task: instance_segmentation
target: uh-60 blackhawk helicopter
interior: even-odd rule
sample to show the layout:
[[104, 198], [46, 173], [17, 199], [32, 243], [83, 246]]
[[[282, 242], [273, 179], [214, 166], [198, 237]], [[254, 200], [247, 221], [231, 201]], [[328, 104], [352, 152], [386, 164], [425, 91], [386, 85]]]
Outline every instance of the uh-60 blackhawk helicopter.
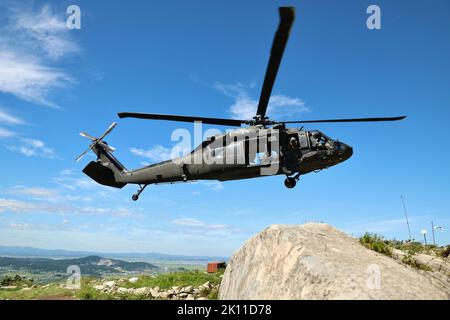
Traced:
[[404, 119], [406, 116], [394, 117], [362, 118], [321, 120], [275, 121], [265, 116], [274, 83], [295, 16], [294, 8], [290, 7], [279, 7], [280, 22], [273, 41], [270, 57], [255, 117], [249, 120], [243, 120], [172, 115], [124, 112], [117, 115], [121, 118], [133, 118], [201, 123], [237, 127], [244, 125], [248, 126], [210, 137], [202, 143], [190, 153], [176, 158], [129, 171], [111, 154], [115, 150], [103, 140], [117, 124], [113, 123], [99, 139], [82, 131], [81, 135], [93, 141], [88, 149], [75, 160], [79, 161], [90, 149], [97, 155], [97, 161], [91, 161], [82, 171], [99, 184], [120, 188], [128, 184], [138, 184], [140, 189], [131, 197], [135, 202], [145, 187], [151, 184], [183, 182], [201, 180], [215, 180], [224, 181], [246, 179], [274, 175], [286, 175], [285, 184], [286, 188], [294, 188], [301, 175], [331, 167], [350, 158], [353, 153], [352, 147], [342, 142], [332, 139], [318, 130], [308, 131], [301, 128], [287, 128], [286, 124], [392, 121]]

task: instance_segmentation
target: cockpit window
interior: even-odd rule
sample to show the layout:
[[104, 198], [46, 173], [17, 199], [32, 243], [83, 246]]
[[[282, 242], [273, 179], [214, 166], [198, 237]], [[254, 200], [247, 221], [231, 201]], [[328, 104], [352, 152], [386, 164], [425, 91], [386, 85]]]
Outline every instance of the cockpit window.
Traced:
[[332, 148], [332, 139], [331, 139], [320, 131], [310, 131], [310, 137], [311, 147], [319, 150], [330, 149]]

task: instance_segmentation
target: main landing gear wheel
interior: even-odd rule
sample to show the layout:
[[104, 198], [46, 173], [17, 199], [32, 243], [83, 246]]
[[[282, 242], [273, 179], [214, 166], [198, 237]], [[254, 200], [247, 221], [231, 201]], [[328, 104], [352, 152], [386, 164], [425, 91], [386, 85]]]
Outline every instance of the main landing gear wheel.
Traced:
[[289, 189], [291, 189], [295, 187], [296, 185], [296, 179], [295, 179], [291, 177], [287, 177], [284, 182], [285, 186]]
[[139, 185], [140, 188], [137, 193], [136, 193], [132, 195], [132, 199], [133, 201], [137, 201], [138, 200], [140, 195], [144, 190], [147, 186], [147, 184], [145, 185]]

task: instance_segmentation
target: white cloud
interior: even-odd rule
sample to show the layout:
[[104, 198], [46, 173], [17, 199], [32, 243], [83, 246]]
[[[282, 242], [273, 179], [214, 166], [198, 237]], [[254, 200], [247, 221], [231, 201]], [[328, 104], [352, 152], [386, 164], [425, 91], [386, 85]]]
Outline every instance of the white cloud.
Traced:
[[73, 171], [72, 169], [64, 169], [62, 170], [61, 170], [60, 174], [63, 176], [72, 175]]
[[26, 202], [10, 199], [4, 199], [0, 198], [0, 212], [10, 211], [11, 212], [17, 212], [19, 213], [32, 211], [36, 209], [36, 205], [32, 203]]
[[[130, 152], [135, 155], [150, 159], [155, 162], [158, 162], [173, 159], [181, 155], [187, 154], [191, 150], [184, 149], [178, 144], [171, 149], [165, 147], [160, 145], [157, 145], [147, 150], [139, 148], [134, 147], [130, 149]], [[148, 165], [148, 163], [144, 162], [143, 165]]]
[[70, 31], [66, 26], [64, 15], [57, 15], [53, 13], [50, 7], [46, 5], [38, 12], [25, 11], [21, 10], [12, 16], [12, 22], [9, 26], [9, 30], [19, 35], [21, 40], [26, 43], [31, 47], [38, 47], [50, 57], [56, 59], [61, 57], [70, 53], [78, 52], [80, 49], [77, 43], [71, 38]]
[[16, 200], [14, 199], [0, 198], [0, 212], [27, 213], [66, 213], [71, 211], [70, 207], [69, 207], [64, 204], [53, 204], [40, 202], [26, 201]]
[[[11, 151], [20, 153], [28, 157], [36, 156], [53, 159], [57, 157], [55, 153], [51, 148], [47, 147], [43, 141], [36, 139], [25, 137], [23, 134], [0, 127], [0, 138], [15, 138], [12, 145], [5, 146]], [[24, 125], [25, 121], [19, 118], [12, 115], [5, 110], [0, 109], [0, 123], [2, 122], [11, 125]]]
[[51, 66], [55, 60], [79, 51], [79, 46], [71, 37], [70, 31], [65, 26], [64, 15], [53, 14], [49, 6], [45, 6], [39, 11], [34, 11], [27, 6], [14, 5], [0, 5], [0, 9], [5, 13], [6, 18], [0, 21], [0, 43], [0, 92], [11, 94], [23, 100], [42, 105], [58, 108], [60, 107], [47, 97], [56, 89], [64, 88], [75, 82], [68, 74]]
[[226, 229], [230, 228], [230, 225], [223, 224], [217, 223], [206, 223], [206, 222], [191, 218], [181, 218], [172, 221], [173, 224], [183, 226], [198, 228], [211, 229], [217, 230], [220, 229]]
[[257, 108], [257, 101], [251, 99], [239, 97], [240, 98], [236, 98], [236, 100], [234, 104], [230, 107], [228, 111], [231, 115], [233, 119], [240, 119], [244, 120], [251, 119], [255, 116]]
[[193, 227], [199, 227], [199, 226], [203, 227], [207, 225], [206, 223], [199, 220], [188, 218], [182, 218], [174, 220], [173, 219], [172, 223], [178, 225]]
[[134, 147], [130, 149], [130, 152], [135, 155], [147, 158], [153, 161], [158, 161], [156, 162], [167, 160], [171, 158], [171, 150], [160, 145], [156, 145], [150, 149], [146, 150]]
[[240, 228], [235, 227], [231, 225], [219, 223], [209, 223], [199, 220], [191, 218], [182, 218], [171, 221], [172, 224], [185, 228], [186, 232], [195, 234], [212, 235], [229, 235], [243, 232], [244, 230]]
[[[233, 119], [252, 119], [256, 113], [258, 102], [257, 100], [251, 98], [245, 86], [239, 82], [235, 84], [228, 84], [216, 83], [214, 87], [226, 95], [234, 99], [235, 101], [230, 107], [228, 111]], [[289, 97], [284, 95], [272, 95], [269, 100], [267, 114], [277, 120], [291, 117], [298, 114], [311, 111], [310, 110], [302, 99]]]
[[8, 192], [9, 194], [24, 195], [41, 198], [56, 197], [58, 194], [57, 190], [39, 187], [26, 187], [18, 186], [13, 188]]
[[66, 201], [64, 197], [59, 197], [57, 202], [35, 201], [26, 201], [4, 198], [0, 198], [0, 212], [25, 213], [35, 213], [58, 214], [88, 215], [99, 216], [107, 216], [117, 218], [125, 218], [138, 217], [141, 213], [136, 213], [127, 208], [121, 207], [117, 208], [97, 207], [86, 207], [69, 204]]
[[118, 208], [116, 209], [108, 208], [88, 207], [87, 207], [80, 209], [80, 213], [86, 214], [99, 215], [106, 215], [114, 217], [130, 217], [134, 215], [129, 209], [125, 208]]
[[4, 110], [0, 109], [0, 122], [8, 124], [17, 125], [22, 125], [26, 123], [21, 119], [10, 114]]
[[40, 140], [29, 138], [23, 138], [19, 140], [19, 144], [17, 145], [8, 146], [7, 148], [11, 151], [20, 153], [28, 157], [34, 156], [52, 159], [58, 158], [57, 157], [56, 153], [50, 148], [45, 145], [45, 143]]
[[12, 229], [23, 230], [27, 230], [32, 228], [33, 226], [32, 224], [24, 223], [11, 223], [7, 226]]
[[7, 129], [0, 127], [0, 138], [5, 138], [12, 137], [16, 136], [16, 133]]
[[68, 175], [62, 175], [64, 176], [54, 178], [53, 180], [58, 184], [68, 189], [73, 190], [80, 189], [89, 190], [97, 188], [100, 188], [106, 190], [111, 190], [111, 192], [113, 192], [111, 188], [105, 187], [100, 185], [94, 181], [92, 179], [83, 177], [81, 178], [76, 177], [72, 177]]
[[25, 56], [20, 55], [12, 51], [0, 50], [0, 91], [6, 93], [12, 94], [19, 98], [33, 103], [59, 108], [56, 104], [50, 101], [47, 97], [50, 91], [59, 88], [64, 88], [70, 83], [74, 82], [70, 76], [63, 72], [50, 67], [46, 66], [35, 57]]
[[218, 181], [203, 181], [202, 184], [206, 186], [208, 188], [214, 191], [220, 191], [224, 189], [224, 186], [222, 182]]

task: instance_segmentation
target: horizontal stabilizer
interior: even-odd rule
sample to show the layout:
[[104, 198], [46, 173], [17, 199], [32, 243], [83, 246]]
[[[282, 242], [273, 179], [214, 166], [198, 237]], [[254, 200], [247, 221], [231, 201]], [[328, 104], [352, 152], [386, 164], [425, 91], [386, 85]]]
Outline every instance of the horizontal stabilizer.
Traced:
[[123, 188], [127, 183], [118, 183], [115, 178], [114, 173], [111, 169], [106, 167], [99, 163], [92, 160], [83, 170], [83, 172], [98, 183], [104, 185], [117, 188]]

